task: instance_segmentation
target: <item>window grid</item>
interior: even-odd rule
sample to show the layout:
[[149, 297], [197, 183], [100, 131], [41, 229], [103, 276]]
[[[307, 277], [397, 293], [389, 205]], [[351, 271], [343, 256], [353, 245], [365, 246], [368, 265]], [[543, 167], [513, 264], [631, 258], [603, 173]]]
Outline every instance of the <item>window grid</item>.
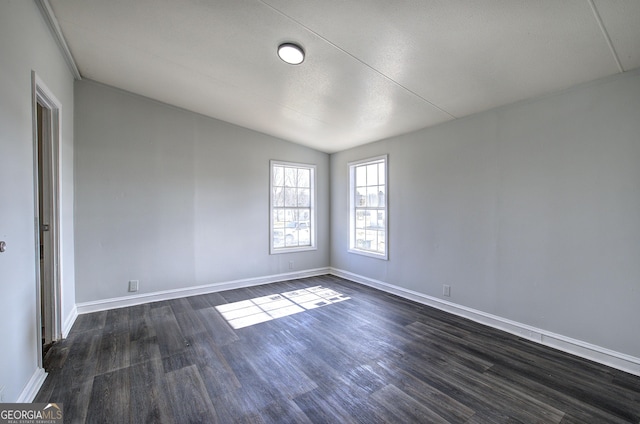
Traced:
[[271, 161], [271, 253], [278, 253], [295, 250], [306, 250], [315, 248], [314, 190], [315, 166], [309, 165], [277, 162]]
[[387, 258], [387, 160], [387, 156], [350, 164], [351, 182], [351, 213], [350, 250], [357, 253], [368, 254], [374, 256]]

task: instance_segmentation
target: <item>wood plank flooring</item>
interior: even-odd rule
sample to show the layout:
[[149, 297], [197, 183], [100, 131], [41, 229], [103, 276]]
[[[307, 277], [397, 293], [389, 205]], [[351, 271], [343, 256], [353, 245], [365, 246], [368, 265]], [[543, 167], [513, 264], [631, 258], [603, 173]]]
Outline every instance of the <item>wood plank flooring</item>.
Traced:
[[[34, 401], [64, 403], [65, 422], [170, 423], [610, 423], [640, 423], [640, 377], [580, 359], [446, 313], [332, 276], [322, 276], [149, 304], [79, 316], [68, 338], [58, 343], [48, 352], [45, 363], [49, 375]], [[217, 305], [319, 285], [338, 291], [352, 299], [236, 330], [232, 329], [216, 309]]]

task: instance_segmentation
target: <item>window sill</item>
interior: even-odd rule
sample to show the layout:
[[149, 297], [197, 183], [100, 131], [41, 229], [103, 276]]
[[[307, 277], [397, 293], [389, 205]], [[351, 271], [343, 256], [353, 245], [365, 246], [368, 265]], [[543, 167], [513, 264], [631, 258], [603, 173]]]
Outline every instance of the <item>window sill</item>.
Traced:
[[385, 254], [381, 254], [368, 251], [364, 250], [354, 249], [356, 248], [351, 248], [347, 250], [349, 253], [358, 254], [358, 255], [370, 257], [383, 260], [388, 260], [388, 256], [385, 252]]
[[307, 251], [312, 251], [317, 250], [317, 246], [302, 246], [300, 247], [278, 248], [271, 248], [270, 253], [272, 255], [290, 253], [300, 252]]

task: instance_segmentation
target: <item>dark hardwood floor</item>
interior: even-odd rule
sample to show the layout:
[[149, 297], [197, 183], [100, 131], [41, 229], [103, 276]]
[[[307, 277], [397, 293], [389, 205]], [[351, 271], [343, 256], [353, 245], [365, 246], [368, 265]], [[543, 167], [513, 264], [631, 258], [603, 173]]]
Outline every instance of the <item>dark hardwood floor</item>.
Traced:
[[[46, 357], [47, 378], [35, 401], [64, 403], [65, 422], [114, 423], [436, 423], [640, 423], [640, 377], [580, 359], [446, 313], [332, 276], [322, 276], [161, 302], [79, 316], [68, 338], [54, 345]], [[348, 300], [235, 330], [225, 320], [214, 306], [319, 285], [349, 296]]]

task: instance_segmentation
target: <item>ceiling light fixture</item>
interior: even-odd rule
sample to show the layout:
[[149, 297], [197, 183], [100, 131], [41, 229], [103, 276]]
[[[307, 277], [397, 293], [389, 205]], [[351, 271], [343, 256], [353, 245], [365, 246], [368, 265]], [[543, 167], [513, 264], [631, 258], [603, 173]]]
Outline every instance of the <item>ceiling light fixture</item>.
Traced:
[[278, 56], [285, 62], [289, 64], [296, 65], [300, 64], [304, 61], [305, 55], [304, 50], [299, 45], [292, 43], [282, 43], [278, 48]]

